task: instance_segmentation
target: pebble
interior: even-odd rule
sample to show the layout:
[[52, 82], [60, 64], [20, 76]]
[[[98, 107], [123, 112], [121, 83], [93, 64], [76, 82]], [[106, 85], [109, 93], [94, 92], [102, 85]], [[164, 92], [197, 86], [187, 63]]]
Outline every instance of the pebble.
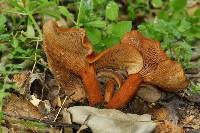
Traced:
[[140, 85], [140, 86], [139, 90], [138, 90], [136, 95], [143, 99], [145, 101], [152, 103], [158, 101], [161, 97], [161, 91], [159, 90], [154, 86], [146, 84], [144, 84]]

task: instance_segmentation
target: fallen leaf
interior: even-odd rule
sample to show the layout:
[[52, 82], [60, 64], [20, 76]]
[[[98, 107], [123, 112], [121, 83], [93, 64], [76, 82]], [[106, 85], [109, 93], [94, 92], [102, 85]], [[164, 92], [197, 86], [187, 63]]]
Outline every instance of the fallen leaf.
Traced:
[[13, 94], [9, 97], [8, 97], [4, 100], [3, 109], [3, 110], [6, 114], [7, 115], [15, 117], [31, 118], [40, 119], [44, 119], [44, 116], [39, 112], [38, 108], [33, 105], [32, 103], [21, 96], [18, 96]]
[[176, 125], [169, 121], [166, 121], [158, 123], [158, 125], [157, 125], [155, 130], [154, 133], [184, 133], [184, 132], [183, 128]]
[[151, 133], [154, 129], [156, 125], [151, 119], [151, 116], [147, 114], [142, 115], [130, 114], [126, 114], [114, 109], [99, 109], [87, 106], [75, 106], [67, 109], [71, 114], [72, 116], [72, 122], [75, 122], [79, 124], [84, 124], [91, 128], [92, 132], [95, 133], [133, 133], [133, 131], [136, 133]]

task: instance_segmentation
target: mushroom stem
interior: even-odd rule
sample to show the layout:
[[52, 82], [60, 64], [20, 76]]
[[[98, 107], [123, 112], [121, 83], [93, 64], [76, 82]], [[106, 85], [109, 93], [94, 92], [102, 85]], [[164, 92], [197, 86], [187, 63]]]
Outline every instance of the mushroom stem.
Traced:
[[119, 91], [116, 93], [115, 94], [106, 106], [106, 108], [120, 108], [127, 104], [130, 99], [135, 95], [138, 89], [138, 87], [142, 81], [142, 77], [141, 75], [137, 73], [138, 74], [133, 74], [129, 75], [128, 79], [123, 83]]
[[114, 86], [115, 88], [113, 81], [111, 80], [109, 80], [106, 84], [105, 92], [104, 97], [104, 101], [107, 103], [110, 101], [113, 95], [114, 91]]
[[80, 73], [80, 75], [82, 79], [85, 89], [86, 92], [88, 96], [88, 100], [90, 105], [93, 106], [96, 104], [101, 103], [103, 99], [102, 95], [101, 94], [100, 88], [98, 82], [96, 78], [96, 73], [93, 66], [91, 64], [90, 66], [86, 68], [81, 70]]

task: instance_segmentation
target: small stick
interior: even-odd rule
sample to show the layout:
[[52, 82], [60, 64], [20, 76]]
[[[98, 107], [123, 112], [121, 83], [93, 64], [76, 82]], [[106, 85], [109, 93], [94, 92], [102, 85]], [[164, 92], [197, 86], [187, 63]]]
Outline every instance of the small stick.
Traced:
[[91, 115], [90, 113], [89, 116], [88, 114], [84, 122], [81, 126], [77, 132], [78, 133], [82, 132], [80, 131], [87, 128], [89, 127], [86, 125]]
[[27, 117], [21, 116], [22, 117], [16, 116], [15, 116], [4, 113], [4, 115], [8, 116], [9, 117], [14, 117], [16, 119], [23, 120], [27, 121], [25, 120], [36, 122], [40, 122], [45, 124], [54, 126], [55, 127], [69, 127], [74, 129], [78, 129], [77, 130], [81, 127], [80, 126], [79, 124], [71, 124], [60, 122], [53, 122], [49, 120], [42, 120], [34, 118]]
[[39, 45], [39, 40], [37, 40], [36, 48], [35, 49], [36, 51], [35, 51], [34, 59], [34, 63], [31, 73], [33, 73], [37, 62], [37, 53], [36, 52], [37, 50]]
[[58, 113], [57, 113], [55, 118], [53, 122], [55, 122], [59, 114], [62, 109], [64, 104], [68, 97], [69, 96], [65, 96], [65, 98], [60, 108], [59, 109]]

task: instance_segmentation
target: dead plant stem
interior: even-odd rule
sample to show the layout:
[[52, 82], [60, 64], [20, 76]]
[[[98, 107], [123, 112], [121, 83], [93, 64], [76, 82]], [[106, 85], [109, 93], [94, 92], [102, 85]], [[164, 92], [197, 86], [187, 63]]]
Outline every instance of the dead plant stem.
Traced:
[[60, 108], [59, 109], [58, 113], [57, 113], [55, 118], [53, 122], [55, 122], [58, 116], [62, 109], [64, 104], [68, 97], [69, 96], [65, 96], [64, 100]]
[[38, 38], [35, 50], [34, 59], [34, 63], [31, 73], [33, 73], [34, 72], [37, 61], [37, 52], [36, 52], [38, 48], [39, 44], [39, 40]]

